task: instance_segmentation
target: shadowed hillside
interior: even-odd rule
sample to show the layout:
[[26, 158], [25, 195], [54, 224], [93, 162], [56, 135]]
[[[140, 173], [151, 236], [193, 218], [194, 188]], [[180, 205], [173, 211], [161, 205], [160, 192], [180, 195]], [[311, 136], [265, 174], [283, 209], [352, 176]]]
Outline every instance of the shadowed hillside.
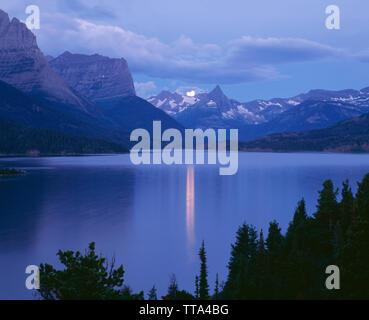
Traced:
[[359, 117], [343, 121], [337, 124], [325, 129], [316, 130], [292, 133], [274, 134], [255, 141], [241, 144], [239, 149], [246, 151], [277, 151], [281, 152], [306, 151], [344, 152], [369, 152], [369, 113]]
[[97, 139], [76, 136], [58, 131], [54, 130], [33, 128], [19, 125], [4, 119], [0, 117], [0, 154], [9, 154], [18, 155], [22, 154], [35, 155], [60, 155], [83, 154], [116, 153], [128, 152], [124, 147], [118, 144]]

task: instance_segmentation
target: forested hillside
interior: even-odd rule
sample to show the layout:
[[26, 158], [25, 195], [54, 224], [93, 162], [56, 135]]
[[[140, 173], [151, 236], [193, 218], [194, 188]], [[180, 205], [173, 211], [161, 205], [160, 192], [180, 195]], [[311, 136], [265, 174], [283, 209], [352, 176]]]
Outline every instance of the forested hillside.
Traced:
[[120, 153], [128, 151], [123, 146], [111, 142], [85, 137], [76, 136], [58, 131], [54, 130], [34, 128], [20, 125], [0, 117], [0, 154], [11, 154], [16, 155], [20, 154], [41, 155], [58, 155], [81, 154], [116, 153]]

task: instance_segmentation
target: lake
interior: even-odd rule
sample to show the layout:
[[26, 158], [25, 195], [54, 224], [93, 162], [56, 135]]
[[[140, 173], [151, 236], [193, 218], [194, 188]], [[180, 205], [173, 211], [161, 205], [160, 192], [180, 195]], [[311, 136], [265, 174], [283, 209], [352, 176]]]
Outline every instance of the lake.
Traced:
[[25, 288], [25, 266], [45, 262], [58, 266], [56, 254], [58, 250], [84, 250], [90, 242], [95, 241], [97, 251], [110, 258], [114, 256], [117, 264], [123, 264], [125, 271], [125, 282], [135, 291], [144, 290], [146, 294], [155, 283], [159, 296], [166, 293], [170, 275], [175, 273], [180, 288], [193, 292], [195, 276], [199, 273], [198, 249], [204, 239], [208, 257], [210, 287], [213, 291], [216, 272], [221, 281], [226, 279], [227, 273], [226, 267], [237, 228], [243, 221], [267, 232], [269, 222], [276, 218], [285, 233], [299, 199], [305, 198], [309, 215], [314, 212], [319, 190], [324, 180], [331, 178], [338, 187], [347, 177], [356, 192], [356, 182], [369, 172], [369, 155], [302, 153], [240, 153], [238, 174], [231, 176], [220, 176], [217, 165], [148, 165], [136, 166], [130, 163], [129, 155], [36, 158], [0, 158], [0, 166], [25, 169], [28, 175], [0, 179], [0, 299], [23, 299], [34, 298], [32, 292]]

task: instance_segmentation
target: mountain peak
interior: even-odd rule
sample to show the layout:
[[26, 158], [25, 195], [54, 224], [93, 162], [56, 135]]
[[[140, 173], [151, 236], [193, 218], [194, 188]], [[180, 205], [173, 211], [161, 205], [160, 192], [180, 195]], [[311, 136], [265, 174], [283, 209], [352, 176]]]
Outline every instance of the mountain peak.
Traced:
[[219, 85], [215, 85], [217, 86], [208, 94], [215, 95], [224, 95], [224, 94], [220, 86]]
[[0, 79], [22, 91], [33, 95], [42, 96], [51, 101], [56, 101], [77, 107], [77, 108], [87, 112], [94, 112], [95, 107], [78, 94], [71, 91], [63, 79], [58, 76], [51, 68], [37, 44], [36, 37], [27, 27], [24, 23], [15, 18], [10, 21], [8, 15], [0, 9]]
[[4, 11], [0, 9], [0, 26], [4, 20], [7, 24], [8, 23], [10, 22], [8, 14]]
[[219, 85], [218, 85], [208, 94], [208, 98], [217, 104], [218, 107], [222, 106], [221, 107], [221, 109], [227, 109], [230, 103], [230, 101], [226, 95], [223, 92]]
[[10, 21], [8, 14], [0, 9], [0, 50], [16, 50], [14, 49], [27, 50], [31, 49], [33, 50], [38, 49], [35, 35], [30, 31], [24, 23], [15, 18]]
[[63, 57], [71, 56], [73, 54], [69, 51], [67, 50], [60, 55]]
[[3, 33], [6, 32], [6, 28], [9, 24], [10, 22], [8, 14], [0, 9], [0, 37], [3, 37]]
[[365, 93], [369, 93], [369, 87], [364, 87], [366, 88], [362, 88], [360, 91]]
[[160, 103], [160, 107], [163, 103], [168, 103], [170, 107], [170, 109], [173, 109], [173, 104], [177, 104], [181, 102], [183, 102], [184, 96], [176, 92], [171, 92], [167, 90], [162, 90], [159, 94], [155, 96], [151, 96], [148, 100], [151, 104], [153, 101], [155, 105], [159, 105]]
[[171, 92], [167, 90], [163, 90], [156, 96], [161, 97], [168, 97], [173, 95], [174, 93]]
[[13, 24], [19, 24], [22, 22], [20, 20], [15, 17], [13, 17], [10, 23]]
[[135, 90], [132, 77], [125, 59], [111, 58], [97, 54], [90, 55], [80, 54], [73, 54], [67, 51], [50, 62], [50, 66], [73, 88], [93, 101], [104, 99], [128, 96], [135, 96]]

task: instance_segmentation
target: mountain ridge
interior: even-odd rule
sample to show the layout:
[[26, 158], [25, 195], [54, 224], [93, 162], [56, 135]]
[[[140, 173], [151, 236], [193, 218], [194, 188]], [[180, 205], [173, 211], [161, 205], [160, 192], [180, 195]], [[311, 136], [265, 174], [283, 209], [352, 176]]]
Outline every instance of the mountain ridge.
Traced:
[[270, 135], [258, 140], [240, 144], [240, 150], [244, 151], [277, 152], [347, 152], [352, 153], [369, 152], [369, 113], [357, 117], [342, 121], [327, 128], [308, 131], [286, 133]]
[[116, 59], [111, 58], [97, 54], [90, 55], [78, 54], [73, 54], [66, 50], [63, 54], [49, 61], [49, 63], [53, 70], [69, 84], [72, 88], [81, 93], [89, 99], [94, 102], [100, 99], [112, 98], [122, 96], [135, 96], [136, 94], [131, 73], [130, 73], [127, 62], [124, 58]]
[[[297, 131], [327, 127], [334, 123], [344, 119], [356, 117], [369, 111], [369, 88], [364, 88], [360, 90], [348, 89], [335, 91], [331, 90], [314, 89], [292, 97], [284, 98], [274, 98], [267, 100], [260, 99], [242, 103], [238, 101], [225, 96], [219, 85], [208, 93], [199, 93], [193, 97], [162, 91], [159, 95], [150, 97], [148, 101], [170, 114], [183, 125], [190, 128], [196, 127], [205, 128], [212, 126], [216, 128], [239, 128], [241, 140], [251, 140], [276, 132]], [[310, 107], [315, 105], [315, 109]]]

